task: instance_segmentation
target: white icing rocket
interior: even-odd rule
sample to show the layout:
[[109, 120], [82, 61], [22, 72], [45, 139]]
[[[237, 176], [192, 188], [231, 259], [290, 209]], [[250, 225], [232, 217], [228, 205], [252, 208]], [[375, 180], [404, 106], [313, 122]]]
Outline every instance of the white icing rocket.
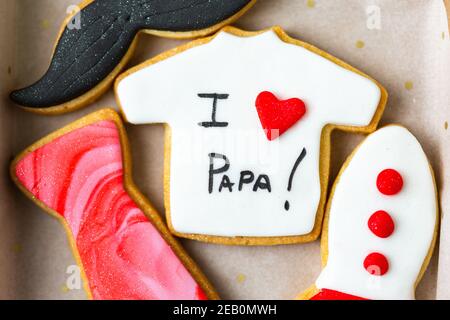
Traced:
[[[327, 289], [368, 299], [414, 299], [415, 287], [422, 269], [426, 266], [435, 235], [438, 209], [436, 189], [432, 171], [426, 156], [420, 144], [408, 130], [400, 126], [392, 125], [379, 130], [368, 137], [355, 152], [353, 156], [344, 169], [335, 185], [329, 210], [328, 230], [328, 257], [326, 265], [316, 283], [318, 289]], [[381, 192], [378, 184], [380, 172], [391, 168], [402, 176], [403, 184], [398, 192], [387, 196]], [[381, 210], [385, 211], [391, 218], [396, 227], [389, 229], [381, 238], [376, 230], [382, 230], [388, 219], [378, 220], [378, 229], [369, 227], [369, 220], [374, 213]], [[374, 253], [378, 256], [367, 265], [365, 261], [369, 255]], [[378, 264], [384, 256], [388, 264], [377, 270]], [[391, 182], [396, 179], [388, 179], [387, 183]]]

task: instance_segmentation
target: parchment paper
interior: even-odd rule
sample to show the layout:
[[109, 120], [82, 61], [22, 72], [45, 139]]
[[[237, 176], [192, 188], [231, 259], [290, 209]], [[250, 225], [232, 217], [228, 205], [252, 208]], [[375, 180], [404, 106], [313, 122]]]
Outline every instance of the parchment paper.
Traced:
[[[0, 299], [13, 298], [16, 285], [15, 280], [17, 257], [15, 253], [16, 225], [16, 220], [13, 214], [15, 212], [14, 201], [15, 190], [12, 187], [7, 174], [7, 167], [12, 153], [10, 140], [12, 136], [10, 119], [11, 115], [10, 108], [5, 108], [8, 104], [7, 99], [7, 93], [13, 84], [13, 71], [12, 66], [14, 63], [15, 45], [16, 45], [14, 37], [15, 27], [14, 23], [15, 3], [11, 1], [0, 5], [0, 96], [1, 115], [0, 118], [0, 166], [2, 174], [0, 181], [0, 199], [1, 203], [0, 218]], [[11, 40], [5, 42], [6, 38]]]
[[[280, 25], [292, 36], [311, 43], [346, 61], [377, 79], [388, 89], [391, 98], [381, 124], [400, 123], [407, 126], [421, 141], [436, 172], [438, 187], [442, 195], [442, 209], [444, 218], [438, 286], [438, 247], [430, 266], [417, 291], [417, 299], [450, 298], [450, 258], [450, 223], [445, 218], [450, 206], [449, 186], [450, 172], [444, 168], [450, 164], [450, 130], [446, 129], [445, 121], [450, 121], [449, 96], [450, 74], [450, 45], [446, 13], [443, 0], [259, 0], [256, 6], [235, 25], [252, 30]], [[67, 268], [75, 264], [64, 231], [57, 221], [44, 213], [15, 189], [9, 181], [7, 167], [10, 158], [42, 136], [100, 107], [116, 106], [111, 91], [94, 105], [74, 113], [56, 117], [45, 117], [29, 114], [12, 106], [7, 99], [7, 93], [12, 89], [29, 84], [40, 77], [47, 68], [54, 42], [69, 5], [74, 4], [74, 0], [1, 0], [0, 5], [0, 79], [1, 105], [0, 156], [2, 172], [0, 190], [0, 298], [51, 299], [64, 299], [85, 298], [83, 290], [70, 290], [67, 286]], [[230, 299], [291, 299], [313, 283], [320, 271], [320, 243], [272, 247], [228, 247], [183, 240], [183, 244], [202, 268], [223, 298]], [[162, 173], [163, 157], [163, 130], [161, 126], [128, 126], [135, 169], [135, 181], [163, 215]], [[134, 65], [182, 42], [142, 35], [138, 49], [130, 65]], [[345, 158], [361, 138], [337, 132], [333, 135], [332, 164], [333, 178]], [[376, 14], [380, 10], [379, 30]]]

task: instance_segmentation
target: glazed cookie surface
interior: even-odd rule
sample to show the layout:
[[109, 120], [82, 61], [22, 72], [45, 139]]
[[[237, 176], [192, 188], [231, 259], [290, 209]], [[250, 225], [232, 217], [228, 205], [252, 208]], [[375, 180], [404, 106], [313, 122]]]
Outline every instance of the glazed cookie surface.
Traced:
[[437, 193], [433, 173], [424, 151], [415, 137], [404, 127], [393, 125], [381, 129], [370, 135], [366, 139], [349, 158], [337, 178], [328, 203], [322, 238], [322, 257], [324, 267], [314, 286], [299, 297], [303, 299], [324, 300], [369, 299], [414, 299], [415, 289], [425, 271], [431, 257], [437, 234], [438, 216]]
[[207, 35], [242, 16], [257, 0], [151, 0], [86, 0], [79, 5], [79, 11], [64, 22], [49, 69], [43, 77], [31, 86], [14, 92], [10, 95], [13, 101], [30, 111], [43, 114], [57, 114], [75, 110], [85, 106], [92, 102], [106, 91], [114, 79], [130, 58], [136, 45], [136, 35], [141, 31], [159, 36], [173, 38], [192, 38]]
[[319, 236], [329, 175], [330, 132], [335, 128], [351, 132], [369, 132], [374, 131], [384, 109], [387, 97], [386, 91], [374, 80], [341, 61], [310, 45], [291, 38], [277, 27], [259, 32], [248, 32], [228, 27], [215, 36], [198, 40], [163, 54], [125, 73], [116, 81], [116, 97], [127, 121], [135, 124], [166, 123], [165, 205], [170, 229], [177, 236], [210, 242], [229, 244], [269, 245], [313, 241]]
[[97, 300], [112, 299], [213, 299], [218, 297], [198, 268], [169, 233], [161, 219], [148, 202], [137, 190], [130, 178], [130, 163], [125, 133], [120, 118], [114, 111], [105, 109], [84, 118], [53, 134], [31, 146], [14, 161], [11, 167], [11, 172], [13, 179], [23, 192], [45, 210], [57, 218], [65, 227], [75, 255], [84, 275], [85, 287], [89, 297]]

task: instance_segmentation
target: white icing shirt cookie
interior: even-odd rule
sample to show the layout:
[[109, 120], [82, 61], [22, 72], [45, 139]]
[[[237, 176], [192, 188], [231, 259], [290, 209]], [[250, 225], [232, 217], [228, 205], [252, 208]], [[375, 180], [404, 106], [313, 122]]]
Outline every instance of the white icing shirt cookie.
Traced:
[[434, 180], [428, 160], [416, 138], [405, 128], [398, 126], [388, 126], [370, 135], [357, 150], [337, 181], [329, 210], [328, 235], [328, 259], [325, 267], [316, 283], [317, 288], [331, 290], [368, 299], [413, 299], [416, 282], [432, 245], [437, 221], [437, 198]]
[[[156, 63], [150, 62], [139, 67], [119, 80], [116, 87], [117, 96], [126, 119], [133, 124], [167, 123], [171, 129], [170, 186], [170, 223], [177, 233], [219, 236], [276, 237], [306, 235], [312, 231], [322, 194], [320, 182], [319, 167], [322, 128], [328, 124], [362, 127], [370, 125], [380, 103], [381, 90], [374, 81], [348, 70], [301, 46], [285, 42], [279, 36], [280, 29], [273, 29], [253, 36], [243, 37], [222, 31], [210, 41], [190, 48]], [[285, 128], [277, 127], [280, 132], [268, 133], [262, 128], [272, 128], [279, 120]], [[273, 112], [273, 108], [285, 108], [281, 115]]]

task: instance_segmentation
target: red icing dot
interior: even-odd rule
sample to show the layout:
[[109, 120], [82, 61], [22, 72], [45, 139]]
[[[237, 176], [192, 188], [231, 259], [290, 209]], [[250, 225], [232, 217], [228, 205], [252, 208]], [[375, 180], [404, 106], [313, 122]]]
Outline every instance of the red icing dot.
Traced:
[[371, 231], [377, 236], [381, 238], [387, 238], [393, 233], [395, 226], [394, 222], [390, 215], [386, 212], [381, 210], [376, 212], [369, 218], [368, 222], [368, 226]]
[[365, 258], [364, 263], [364, 268], [371, 274], [377, 276], [381, 276], [387, 273], [387, 272], [389, 268], [389, 264], [387, 259], [383, 254], [374, 252], [370, 254]]
[[400, 192], [403, 186], [403, 179], [399, 172], [393, 169], [386, 169], [379, 174], [377, 178], [377, 187], [380, 192], [385, 195], [394, 195]]

